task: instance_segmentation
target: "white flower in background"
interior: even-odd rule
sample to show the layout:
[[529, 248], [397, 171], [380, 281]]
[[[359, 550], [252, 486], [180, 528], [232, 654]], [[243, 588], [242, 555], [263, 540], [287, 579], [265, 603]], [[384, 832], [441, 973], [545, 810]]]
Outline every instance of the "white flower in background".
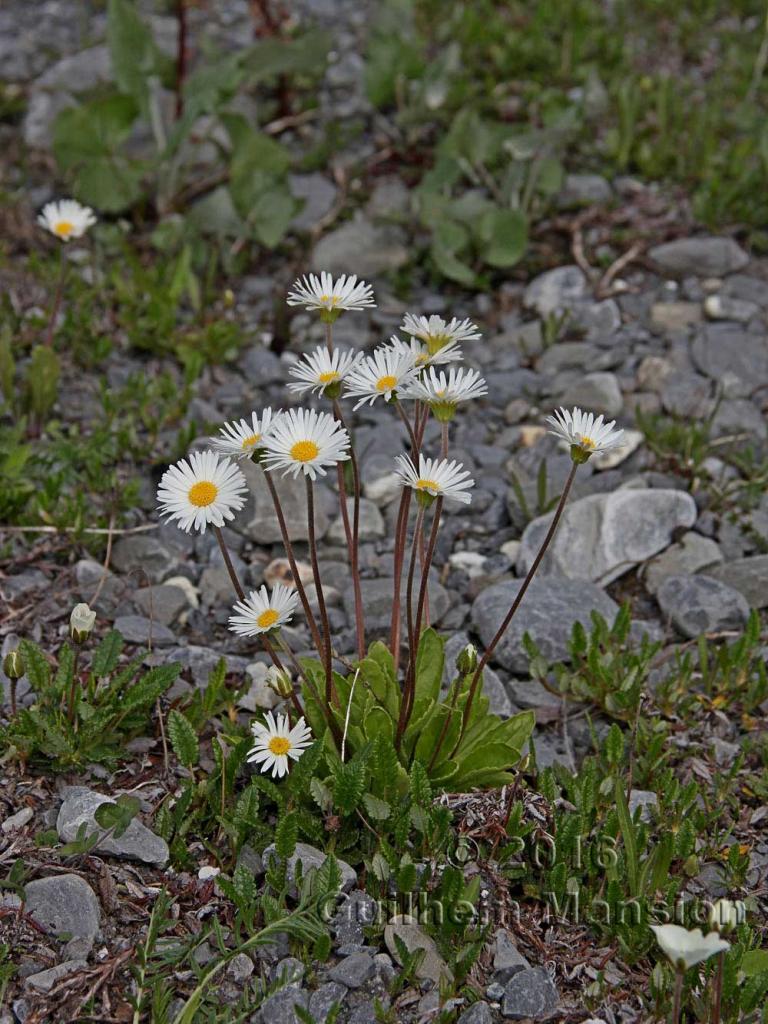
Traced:
[[408, 352], [416, 369], [423, 370], [431, 365], [444, 364], [462, 359], [462, 351], [458, 346], [457, 342], [450, 342], [432, 354], [424, 343], [413, 337], [407, 342], [396, 336], [392, 336], [390, 340], [390, 346], [400, 352]]
[[417, 379], [418, 371], [414, 364], [410, 349], [396, 349], [392, 347], [383, 346], [376, 349], [371, 356], [364, 358], [350, 373], [345, 383], [345, 395], [352, 397], [360, 397], [355, 409], [368, 402], [372, 403], [378, 398], [382, 397], [388, 401], [398, 390], [405, 389]]
[[82, 205], [74, 200], [67, 199], [47, 203], [43, 208], [37, 219], [38, 224], [63, 241], [82, 237], [88, 229], [96, 223], [96, 217], [91, 208]]
[[467, 504], [471, 502], [470, 490], [474, 485], [474, 480], [470, 478], [470, 472], [463, 470], [462, 464], [455, 461], [441, 460], [426, 458], [420, 454], [418, 472], [409, 456], [403, 455], [396, 456], [397, 471], [404, 484], [413, 488], [420, 499], [426, 499], [425, 503], [430, 503], [433, 498], [438, 497]]
[[709, 913], [709, 925], [711, 929], [721, 934], [727, 934], [733, 931], [746, 920], [746, 904], [742, 901], [732, 901], [722, 897], [714, 903]]
[[255, 411], [251, 415], [251, 420], [243, 419], [227, 423], [221, 428], [218, 436], [210, 438], [212, 445], [218, 452], [238, 459], [250, 457], [262, 447], [264, 437], [272, 426], [282, 414], [279, 410], [275, 414], [271, 408], [267, 407], [262, 412], [260, 418]]
[[480, 341], [481, 335], [476, 326], [468, 319], [461, 321], [454, 317], [448, 324], [443, 318], [436, 315], [427, 316], [416, 316], [412, 314], [405, 314], [401, 328], [402, 332], [423, 341], [432, 355], [451, 344], [455, 345], [465, 341]]
[[244, 475], [235, 464], [211, 451], [194, 452], [166, 470], [161, 479], [157, 494], [160, 514], [176, 521], [180, 529], [189, 532], [193, 527], [203, 533], [209, 524], [220, 528], [225, 521], [234, 518], [234, 513], [244, 506], [247, 487]]
[[96, 612], [92, 611], [87, 603], [81, 603], [76, 605], [71, 614], [70, 621], [70, 635], [75, 643], [83, 643], [90, 634], [93, 629], [96, 619]]
[[323, 271], [319, 277], [313, 274], [297, 279], [287, 297], [287, 304], [291, 306], [302, 305], [311, 310], [319, 310], [323, 321], [332, 323], [343, 311], [361, 310], [367, 307], [374, 307], [372, 287], [353, 275], [343, 275], [334, 281], [332, 275]]
[[234, 614], [229, 617], [229, 628], [239, 636], [252, 637], [279, 628], [290, 620], [295, 610], [298, 600], [298, 593], [293, 589], [279, 583], [272, 588], [271, 595], [265, 586], [261, 586], [260, 590], [251, 591], [247, 599], [236, 602], [233, 608]]
[[294, 393], [317, 392], [332, 398], [338, 397], [342, 383], [355, 365], [363, 358], [362, 353], [339, 349], [329, 353], [325, 345], [320, 345], [313, 352], [306, 355], [289, 369], [289, 375], [297, 379], [297, 383], [288, 383], [288, 389]]
[[313, 410], [298, 409], [285, 412], [270, 431], [264, 442], [264, 465], [268, 470], [282, 469], [297, 476], [301, 471], [313, 481], [318, 474], [325, 475], [326, 467], [349, 459], [348, 449], [350, 444], [348, 432], [331, 415]]
[[289, 727], [290, 723], [287, 715], [277, 715], [277, 722], [271, 712], [267, 711], [265, 715], [266, 725], [255, 721], [251, 727], [255, 742], [246, 760], [258, 764], [262, 773], [272, 770], [272, 777], [283, 777], [289, 772], [289, 759], [297, 761], [312, 741], [311, 732], [302, 716], [293, 728]]
[[414, 398], [427, 402], [437, 419], [444, 422], [452, 419], [458, 404], [486, 395], [488, 390], [485, 380], [476, 370], [463, 368], [451, 368], [447, 374], [443, 371], [438, 372], [433, 367], [408, 387], [405, 397]]
[[713, 931], [705, 936], [699, 928], [689, 930], [677, 925], [668, 924], [651, 927], [662, 950], [674, 966], [679, 970], [685, 970], [706, 960], [717, 953], [730, 949], [730, 944]]
[[554, 427], [549, 432], [564, 441], [570, 446], [571, 458], [578, 463], [586, 462], [592, 454], [607, 451], [622, 445], [623, 430], [614, 430], [615, 420], [605, 424], [603, 414], [595, 418], [594, 414], [584, 412], [577, 407], [570, 411], [562, 408], [545, 420]]

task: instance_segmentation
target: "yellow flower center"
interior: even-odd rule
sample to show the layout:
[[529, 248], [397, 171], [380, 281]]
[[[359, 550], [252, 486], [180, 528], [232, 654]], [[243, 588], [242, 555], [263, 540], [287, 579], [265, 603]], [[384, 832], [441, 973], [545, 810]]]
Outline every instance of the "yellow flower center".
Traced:
[[443, 397], [445, 394], [445, 390], [447, 389], [436, 389], [434, 393], [438, 397]]
[[595, 443], [590, 437], [586, 436], [581, 436], [580, 441], [580, 445], [585, 448], [591, 450], [595, 448]]
[[324, 303], [330, 304], [331, 307], [335, 307], [339, 302], [339, 298], [336, 296], [322, 295], [320, 300]]
[[390, 375], [380, 377], [376, 384], [376, 390], [379, 392], [389, 391], [395, 388], [398, 382], [397, 377]]
[[309, 462], [316, 458], [319, 454], [320, 449], [312, 440], [303, 440], [295, 443], [290, 450], [291, 457], [296, 461], [303, 463]]
[[74, 231], [74, 225], [68, 221], [59, 221], [54, 226], [54, 231], [57, 236], [67, 238]]
[[427, 364], [430, 357], [428, 353], [422, 353], [415, 357], [415, 366], [423, 366]]
[[319, 383], [326, 384], [332, 383], [340, 379], [340, 373], [333, 371], [322, 373], [318, 376]]
[[440, 491], [440, 486], [436, 481], [424, 478], [420, 478], [416, 483], [416, 488], [420, 490], [431, 491], [429, 490]]
[[260, 628], [267, 629], [271, 627], [279, 619], [279, 613], [273, 609], [268, 608], [258, 616], [256, 623]]
[[194, 484], [190, 489], [188, 493], [188, 499], [192, 505], [199, 507], [206, 507], [214, 502], [218, 494], [218, 488], [214, 483], [207, 481], [201, 481]]
[[268, 747], [271, 753], [278, 756], [282, 755], [286, 755], [291, 748], [291, 741], [287, 738], [278, 736], [274, 736], [269, 740]]
[[241, 446], [243, 450], [251, 449], [259, 442], [261, 435], [259, 434], [253, 434], [243, 439]]

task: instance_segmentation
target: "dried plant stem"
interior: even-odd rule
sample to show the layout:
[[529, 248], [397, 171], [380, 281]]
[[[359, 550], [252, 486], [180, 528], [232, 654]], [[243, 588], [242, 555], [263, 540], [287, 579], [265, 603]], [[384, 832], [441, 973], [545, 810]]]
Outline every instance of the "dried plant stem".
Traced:
[[317, 600], [323, 634], [323, 642], [321, 648], [325, 672], [325, 700], [329, 706], [333, 700], [338, 706], [338, 697], [335, 691], [332, 673], [332, 660], [330, 628], [319, 569], [315, 531], [314, 493], [312, 482], [308, 476], [305, 478], [306, 488], [309, 547]]
[[[353, 516], [351, 532], [346, 499], [346, 491], [344, 479], [344, 466], [342, 462], [337, 463], [337, 470], [342, 517], [349, 551], [350, 574], [352, 579], [354, 598], [358, 658], [362, 659], [365, 655], [365, 630], [362, 595], [359, 567], [359, 532], [361, 488], [358, 463], [353, 447], [350, 445], [350, 462], [353, 480]], [[336, 399], [333, 404], [335, 418], [349, 433], [340, 404]]]
[[683, 980], [683, 972], [678, 969], [676, 972], [673, 1007], [672, 1020], [672, 1024], [679, 1024], [680, 1018], [682, 998]]
[[475, 695], [483, 670], [488, 663], [522, 601], [540, 565], [557, 529], [570, 493], [577, 468], [575, 461], [572, 465], [552, 521], [542, 544], [507, 614], [479, 662], [472, 678], [464, 711], [462, 724], [458, 739], [450, 755], [452, 758], [462, 740], [468, 724]]
[[722, 1009], [722, 997], [725, 963], [725, 953], [721, 951], [718, 955], [717, 971], [714, 984], [712, 1018], [712, 1024], [720, 1024]]
[[400, 651], [401, 609], [401, 593], [402, 571], [404, 560], [408, 518], [411, 496], [411, 488], [405, 486], [402, 491], [395, 531], [395, 544], [393, 560], [393, 602], [390, 635], [390, 649], [394, 660], [395, 674], [399, 670]]
[[176, 13], [178, 28], [178, 37], [176, 57], [175, 84], [175, 119], [179, 120], [183, 114], [184, 104], [184, 88], [187, 71], [188, 56], [187, 35], [187, 21], [186, 0], [177, 0], [176, 7]]
[[226, 567], [239, 600], [244, 602], [245, 598], [245, 594], [234, 567], [220, 527], [212, 526], [213, 530], [217, 540]]
[[[413, 539], [407, 580], [406, 595], [406, 610], [408, 634], [409, 660], [409, 667], [414, 658], [414, 650], [413, 587], [418, 545], [418, 538], [423, 528], [424, 506], [419, 504]], [[399, 751], [406, 720], [408, 679], [407, 677], [401, 700], [401, 705], [395, 741], [395, 748]]]
[[55, 294], [45, 339], [45, 345], [50, 349], [53, 345], [55, 327], [63, 296], [64, 285], [66, 273], [66, 261], [64, 253], [64, 243], [60, 243], [59, 258], [60, 262]]
[[400, 401], [395, 398], [394, 405], [401, 419], [405, 426], [408, 433], [411, 445], [411, 457], [416, 466], [418, 458], [419, 445], [414, 428], [411, 423]]
[[305, 588], [300, 576], [281, 505], [273, 480], [269, 471], [262, 465], [265, 479], [272, 499], [284, 546], [293, 578], [312, 636], [314, 645], [318, 651], [322, 650], [322, 642], [319, 630], [307, 596]]

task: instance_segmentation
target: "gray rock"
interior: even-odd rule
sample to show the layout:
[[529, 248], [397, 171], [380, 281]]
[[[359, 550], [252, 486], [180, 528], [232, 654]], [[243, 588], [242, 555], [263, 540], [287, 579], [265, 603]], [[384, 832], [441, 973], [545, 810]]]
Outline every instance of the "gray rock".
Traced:
[[245, 953], [238, 953], [233, 957], [228, 966], [226, 973], [235, 982], [241, 984], [245, 982], [254, 972], [254, 961]]
[[[264, 479], [263, 471], [248, 459], [240, 463], [248, 484], [250, 495], [245, 507], [233, 524], [237, 531], [262, 545], [281, 543], [282, 537], [271, 496]], [[305, 480], [272, 472], [272, 477], [285, 518], [290, 541], [307, 541], [308, 535]], [[315, 483], [315, 528], [317, 539], [323, 538], [328, 528], [329, 518], [325, 511], [325, 502], [318, 492], [323, 488]]]
[[151, 644], [155, 646], [161, 646], [176, 643], [176, 636], [168, 627], [143, 616], [137, 615], [124, 615], [117, 618], [114, 623], [115, 628], [127, 642], [138, 644]]
[[493, 967], [495, 971], [509, 971], [513, 973], [530, 968], [529, 961], [518, 951], [511, 933], [505, 929], [501, 928], [496, 931], [495, 936]]
[[653, 819], [650, 811], [658, 809], [658, 797], [656, 793], [649, 791], [632, 789], [629, 796], [628, 807], [630, 815], [634, 817], [635, 811], [640, 807], [640, 820], [647, 823]]
[[372, 978], [375, 972], [375, 964], [371, 954], [363, 952], [359, 952], [346, 957], [328, 971], [328, 976], [331, 980], [350, 988], [359, 988]]
[[709, 319], [720, 320], [729, 320], [742, 323], [747, 323], [754, 317], [760, 314], [761, 308], [757, 303], [729, 297], [721, 294], [707, 296], [704, 305], [704, 310]]
[[374, 278], [386, 272], [396, 270], [407, 263], [411, 256], [404, 233], [398, 226], [374, 224], [361, 215], [326, 235], [314, 248], [311, 259], [312, 270], [327, 271], [333, 274], [350, 273], [350, 267], [360, 277], [367, 279]]
[[688, 532], [675, 544], [654, 558], [646, 565], [643, 575], [645, 586], [650, 593], [655, 594], [664, 579], [670, 576], [679, 575], [694, 574], [705, 568], [712, 567], [723, 561], [723, 555], [718, 545], [712, 540], [694, 532]]
[[387, 219], [400, 220], [408, 215], [411, 201], [411, 192], [399, 176], [389, 176], [377, 180], [370, 198], [366, 206], [366, 213], [374, 219]]
[[716, 579], [703, 576], [669, 576], [659, 587], [656, 596], [662, 611], [682, 634], [693, 639], [704, 633], [732, 629], [740, 629], [746, 622], [749, 615], [749, 607], [743, 596], [737, 591]]
[[651, 307], [651, 323], [653, 327], [666, 331], [685, 331], [689, 326], [702, 322], [703, 318], [700, 304], [692, 302], [658, 302]]
[[546, 968], [536, 967], [516, 973], [507, 983], [501, 1009], [503, 1017], [518, 1020], [529, 1018], [536, 1020], [547, 1017], [558, 1005], [559, 997], [557, 989]]
[[702, 372], [717, 382], [730, 373], [750, 384], [768, 379], [768, 340], [764, 334], [752, 334], [739, 327], [728, 324], [711, 324], [704, 327], [694, 340], [691, 349], [692, 360]]
[[[606, 585], [666, 548], [670, 544], [673, 532], [680, 527], [691, 527], [696, 520], [697, 512], [693, 498], [685, 492], [665, 489], [625, 489], [608, 494], [590, 495], [570, 503], [566, 508], [558, 530], [542, 564], [541, 573], [557, 573], [571, 578], [597, 581]], [[524, 576], [536, 556], [552, 518], [553, 512], [531, 521], [523, 534], [517, 568], [519, 574]]]
[[3, 833], [8, 834], [24, 827], [34, 817], [34, 811], [29, 807], [25, 807], [14, 814], [4, 819], [0, 827]]
[[[375, 637], [386, 633], [390, 630], [392, 611], [393, 581], [389, 576], [362, 580], [362, 593], [367, 636]], [[442, 585], [430, 578], [428, 585], [430, 616], [431, 624], [438, 624], [448, 609], [449, 603], [448, 593]], [[345, 590], [342, 596], [345, 611], [349, 622], [354, 621], [354, 596], [351, 587]], [[401, 594], [402, 620], [405, 624], [406, 573], [404, 570]], [[414, 586], [413, 605], [415, 614], [418, 599], [418, 586]]]
[[92, 943], [100, 929], [100, 907], [97, 897], [87, 882], [78, 875], [63, 874], [34, 880], [25, 885], [25, 911], [40, 925], [54, 935], [66, 935], [83, 938]]
[[605, 203], [610, 202], [613, 195], [611, 187], [604, 177], [596, 174], [566, 174], [564, 185], [558, 197], [558, 205], [562, 208]]
[[28, 976], [24, 982], [24, 987], [33, 989], [40, 992], [48, 993], [58, 981], [87, 968], [87, 961], [80, 959], [70, 959], [41, 972]]
[[309, 1012], [315, 1024], [326, 1024], [327, 1019], [335, 1005], [341, 1006], [348, 991], [346, 986], [338, 982], [326, 982], [311, 994], [309, 1002]]
[[712, 438], [733, 437], [732, 447], [753, 445], [757, 440], [764, 441], [768, 438], [768, 427], [764, 416], [754, 403], [747, 399], [726, 399], [720, 403], [712, 420], [711, 433]]
[[270, 972], [270, 979], [274, 982], [279, 982], [281, 986], [289, 985], [300, 986], [305, 973], [305, 966], [301, 961], [294, 957], [287, 957], [274, 964]]
[[[210, 674], [214, 669], [222, 656], [222, 651], [195, 645], [189, 645], [185, 647], [176, 647], [163, 652], [169, 663], [174, 662], [181, 665], [182, 670], [189, 670], [196, 686], [201, 687], [207, 683]], [[246, 672], [250, 663], [250, 658], [228, 655], [226, 659], [227, 673], [242, 674]]]
[[730, 561], [720, 565], [708, 568], [704, 574], [718, 580], [739, 592], [746, 600], [751, 608], [761, 609], [768, 606], [768, 555], [760, 555], [752, 557]]
[[[294, 852], [288, 860], [287, 871], [288, 880], [293, 884], [295, 882], [297, 865], [301, 863], [304, 878], [309, 870], [320, 868], [327, 858], [325, 853], [308, 844], [299, 842], [296, 846]], [[351, 866], [337, 857], [337, 863], [342, 874], [341, 890], [347, 892], [353, 888], [357, 881], [357, 874]], [[274, 844], [270, 844], [263, 852], [263, 861], [267, 865], [272, 857], [278, 858]]]
[[713, 404], [713, 385], [709, 379], [697, 373], [681, 371], [671, 373], [665, 377], [661, 389], [661, 402], [664, 409], [670, 414], [683, 418], [706, 415], [711, 411]]
[[623, 399], [616, 375], [609, 372], [597, 372], [587, 374], [574, 383], [562, 394], [557, 403], [566, 407], [578, 406], [594, 412], [603, 413], [607, 417], [616, 417], [621, 413], [623, 406]]
[[[129, 859], [162, 866], [167, 863], [169, 856], [167, 843], [135, 818], [119, 838], [112, 836], [102, 839], [94, 848], [100, 851]], [[74, 841], [81, 824], [86, 823], [88, 835], [94, 831], [103, 831], [94, 818], [95, 810], [102, 804], [111, 802], [112, 798], [83, 787], [73, 786], [64, 788], [64, 801], [59, 812], [56, 825], [59, 837], [64, 842]]]
[[577, 265], [568, 265], [545, 272], [530, 282], [524, 294], [523, 303], [527, 308], [534, 309], [543, 317], [553, 313], [569, 310], [579, 303], [588, 299], [590, 294], [587, 280], [582, 270]]
[[308, 1007], [309, 997], [306, 991], [292, 986], [288, 986], [267, 997], [262, 1004], [260, 1010], [251, 1020], [260, 1024], [301, 1024], [301, 1019], [295, 1011], [296, 1006], [306, 1011]]
[[[378, 539], [384, 537], [386, 532], [384, 520], [376, 504], [372, 501], [361, 497], [359, 513], [359, 538], [361, 542]], [[327, 540], [342, 544], [346, 544], [346, 538], [343, 519], [340, 514], [332, 523], [327, 533]], [[346, 502], [348, 513], [350, 530], [353, 526], [354, 498], [348, 497]]]
[[433, 939], [425, 933], [415, 919], [403, 914], [391, 919], [384, 929], [384, 940], [391, 955], [397, 963], [401, 963], [395, 937], [401, 940], [410, 954], [418, 950], [425, 950], [420, 964], [416, 970], [416, 977], [431, 980], [434, 984], [451, 983], [453, 979], [452, 972], [439, 952]]
[[365, 928], [373, 925], [377, 921], [378, 907], [372, 897], [362, 890], [354, 890], [340, 906], [331, 923], [331, 928], [339, 946], [355, 943], [363, 944], [365, 940]]
[[[521, 675], [528, 671], [529, 659], [522, 646], [523, 635], [528, 632], [539, 647], [543, 656], [551, 662], [568, 658], [568, 642], [573, 625], [577, 620], [589, 629], [591, 625], [590, 612], [596, 610], [611, 624], [618, 612], [618, 605], [593, 583], [554, 576], [535, 577], [525, 597], [496, 650], [493, 658], [505, 668]], [[522, 581], [516, 580], [494, 585], [481, 592], [474, 602], [472, 609], [472, 619], [484, 645], [488, 645], [502, 622], [512, 602], [522, 586]]]
[[136, 591], [133, 597], [134, 604], [145, 617], [154, 619], [155, 623], [168, 626], [175, 622], [183, 611], [190, 607], [187, 594], [179, 587], [162, 584], [143, 588]]
[[457, 1024], [493, 1024], [494, 1020], [493, 1013], [489, 1004], [483, 1001], [477, 1001], [464, 1011], [458, 1019]]
[[338, 192], [337, 187], [322, 174], [316, 172], [308, 174], [295, 174], [289, 175], [289, 183], [292, 193], [296, 198], [304, 200], [304, 205], [298, 214], [291, 220], [290, 227], [294, 230], [305, 231], [314, 227], [332, 208]]
[[710, 236], [679, 239], [650, 248], [649, 255], [663, 273], [678, 275], [691, 274], [699, 276], [723, 276], [741, 270], [750, 260], [745, 251], [731, 238]]
[[[176, 560], [163, 544], [155, 537], [139, 534], [120, 538], [115, 544], [112, 551], [111, 562], [112, 567], [123, 574], [141, 569], [152, 583], [159, 583], [175, 566]], [[137, 580], [141, 577], [136, 575]]]

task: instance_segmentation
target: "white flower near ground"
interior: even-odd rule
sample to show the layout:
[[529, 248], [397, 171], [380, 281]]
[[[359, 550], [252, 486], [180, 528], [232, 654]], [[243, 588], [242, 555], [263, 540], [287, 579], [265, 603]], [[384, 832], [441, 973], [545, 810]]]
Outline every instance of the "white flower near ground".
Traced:
[[361, 360], [350, 373], [345, 383], [345, 395], [359, 398], [354, 410], [367, 403], [372, 404], [378, 398], [383, 398], [388, 401], [399, 391], [407, 388], [417, 380], [418, 370], [414, 364], [410, 349], [398, 349], [388, 346], [382, 346], [373, 351], [372, 355]]
[[252, 411], [250, 423], [246, 418], [224, 424], [217, 436], [209, 439], [214, 449], [225, 455], [239, 459], [244, 458], [249, 458], [262, 447], [264, 437], [282, 414], [280, 411], [274, 413], [270, 406], [262, 411], [261, 416]]
[[564, 441], [571, 447], [572, 453], [575, 447], [585, 460], [593, 454], [610, 450], [620, 446], [622, 442], [623, 429], [615, 430], [615, 420], [605, 424], [603, 414], [596, 417], [591, 413], [585, 413], [577, 407], [570, 411], [562, 408], [545, 420], [554, 428], [548, 432]]
[[361, 310], [367, 307], [374, 307], [372, 287], [353, 275], [343, 275], [334, 281], [332, 275], [323, 271], [319, 276], [313, 274], [297, 279], [287, 297], [287, 304], [291, 306], [302, 305], [311, 310], [316, 310], [337, 315], [344, 311]]
[[[458, 404], [486, 395], [488, 391], [486, 382], [477, 370], [453, 367], [446, 373], [432, 368], [407, 387], [405, 397], [418, 399], [428, 403], [439, 419], [451, 416]], [[445, 416], [438, 415], [443, 412]]]
[[651, 927], [661, 948], [672, 964], [679, 970], [686, 970], [708, 959], [715, 954], [730, 949], [730, 944], [719, 936], [716, 931], [711, 931], [705, 936], [699, 928], [689, 930], [673, 924], [653, 925]]
[[481, 339], [481, 335], [476, 326], [468, 319], [461, 321], [454, 317], [449, 323], [438, 315], [424, 316], [418, 316], [408, 313], [404, 317], [401, 329], [404, 333], [416, 338], [423, 342], [431, 353], [435, 353], [451, 344], [456, 344], [466, 341], [476, 341]]
[[74, 607], [70, 619], [70, 635], [77, 643], [81, 643], [86, 639], [93, 629], [96, 619], [96, 612], [91, 610], [87, 603], [80, 603]]
[[463, 465], [454, 460], [426, 458], [420, 454], [418, 472], [409, 456], [403, 455], [396, 456], [397, 471], [404, 485], [409, 486], [419, 494], [426, 494], [432, 498], [441, 497], [447, 500], [469, 504], [471, 500], [470, 490], [474, 485], [474, 480], [470, 478], [470, 472], [463, 470]]
[[305, 355], [289, 369], [289, 375], [295, 378], [297, 382], [287, 384], [289, 391], [300, 394], [310, 392], [324, 393], [327, 388], [331, 388], [342, 383], [354, 367], [363, 357], [362, 353], [339, 349], [329, 353], [326, 347], [321, 345], [316, 348], [314, 352]]
[[284, 476], [291, 473], [296, 477], [302, 472], [313, 481], [318, 475], [325, 475], [327, 467], [349, 459], [349, 450], [350, 441], [348, 433], [331, 415], [313, 410], [290, 410], [283, 414], [265, 439], [263, 461], [268, 470], [285, 470]]
[[265, 633], [278, 628], [290, 621], [298, 601], [298, 593], [292, 588], [279, 583], [272, 588], [271, 595], [263, 584], [259, 590], [252, 590], [247, 599], [235, 603], [233, 607], [234, 614], [230, 616], [228, 621], [230, 630], [240, 636], [250, 637]]
[[95, 224], [97, 219], [92, 209], [70, 199], [48, 202], [37, 217], [38, 224], [63, 241], [82, 237], [89, 228]]
[[746, 905], [742, 900], [732, 901], [726, 898], [721, 898], [714, 903], [709, 913], [709, 925], [711, 929], [721, 934], [726, 934], [734, 930], [746, 920]]
[[289, 759], [297, 761], [312, 741], [312, 735], [302, 716], [292, 729], [287, 715], [278, 715], [277, 721], [269, 710], [265, 715], [266, 725], [255, 721], [251, 727], [255, 742], [246, 760], [257, 763], [263, 774], [271, 770], [273, 778], [286, 776], [289, 769]]
[[413, 364], [417, 369], [422, 370], [429, 366], [448, 363], [461, 360], [463, 356], [462, 350], [458, 347], [458, 343], [454, 341], [450, 342], [432, 354], [425, 344], [414, 337], [410, 338], [409, 343], [394, 335], [390, 339], [389, 346], [400, 352], [408, 352], [412, 358]]
[[193, 528], [204, 533], [208, 525], [220, 527], [245, 505], [247, 487], [245, 477], [239, 468], [228, 459], [222, 458], [213, 451], [192, 453], [169, 468], [162, 476], [157, 494], [160, 515], [177, 522], [178, 527], [188, 533]]

